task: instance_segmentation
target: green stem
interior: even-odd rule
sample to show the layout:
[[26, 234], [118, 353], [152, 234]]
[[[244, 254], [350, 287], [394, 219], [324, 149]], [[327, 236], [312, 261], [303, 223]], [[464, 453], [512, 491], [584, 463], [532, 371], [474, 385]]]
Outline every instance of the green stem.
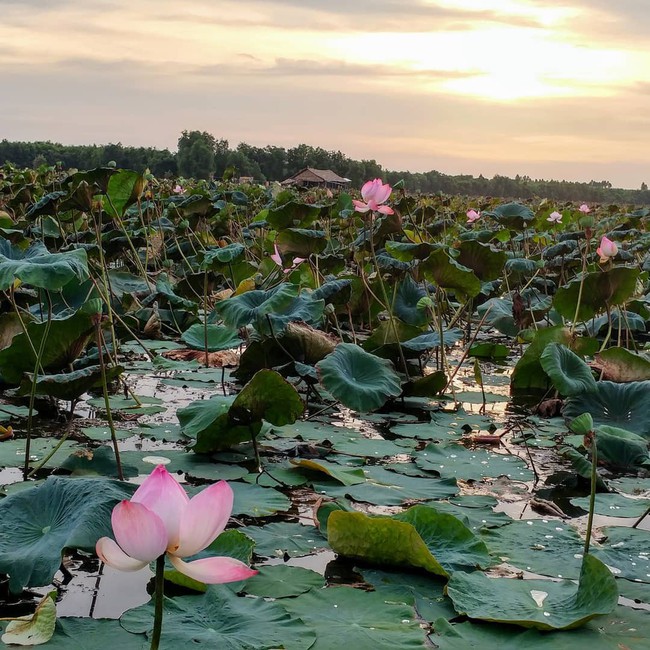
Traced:
[[33, 424], [33, 411], [35, 402], [37, 385], [38, 371], [41, 366], [42, 359], [49, 334], [52, 318], [52, 305], [49, 291], [46, 292], [48, 307], [47, 323], [40, 342], [38, 353], [36, 358], [30, 393], [29, 408], [25, 448], [25, 452], [23, 472], [23, 480], [27, 480], [29, 472], [29, 463], [31, 448], [31, 436]]
[[158, 650], [162, 631], [164, 591], [164, 580], [165, 554], [163, 554], [156, 559], [155, 587], [154, 600], [155, 598], [154, 623], [152, 636], [150, 650]]
[[401, 344], [400, 338], [392, 308], [392, 304], [389, 300], [388, 295], [376, 255], [374, 244], [374, 229], [372, 226], [372, 219], [367, 226], [370, 235], [369, 239], [370, 243], [371, 253], [375, 269], [382, 293], [384, 306], [388, 313], [390, 322], [396, 342], [401, 363], [407, 379], [409, 379], [409, 374], [408, 367]]
[[591, 435], [591, 459], [592, 463], [591, 478], [591, 487], [588, 519], [583, 558], [586, 557], [589, 551], [593, 522], [595, 503], [597, 476], [597, 449], [596, 434], [592, 430]]
[[107, 420], [111, 434], [111, 438], [115, 456], [118, 480], [124, 481], [123, 471], [121, 462], [120, 453], [111, 410], [107, 384], [106, 371], [104, 359], [104, 352], [102, 343], [101, 328], [101, 321], [99, 316], [95, 324], [96, 343], [98, 351], [98, 356], [101, 374], [103, 392], [105, 408], [107, 415]]
[[203, 314], [204, 346], [204, 362], [207, 369], [209, 366], [209, 357], [208, 334], [208, 309], [207, 305], [208, 291], [208, 272], [206, 268], [204, 272], [203, 295]]

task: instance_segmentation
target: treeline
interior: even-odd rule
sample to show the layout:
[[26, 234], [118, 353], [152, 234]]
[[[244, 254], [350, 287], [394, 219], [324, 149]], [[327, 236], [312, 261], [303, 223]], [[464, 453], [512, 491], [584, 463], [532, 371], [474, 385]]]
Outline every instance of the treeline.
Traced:
[[559, 201], [579, 201], [613, 203], [650, 204], [650, 192], [645, 184], [638, 190], [613, 188], [608, 181], [579, 182], [533, 179], [527, 176], [508, 177], [497, 175], [491, 178], [468, 175], [448, 175], [434, 170], [422, 173], [384, 170], [375, 160], [354, 160], [339, 151], [330, 151], [304, 144], [288, 149], [272, 145], [257, 147], [242, 142], [235, 148], [230, 148], [228, 140], [216, 138], [207, 132], [183, 131], [179, 139], [177, 152], [149, 147], [128, 147], [121, 144], [72, 146], [49, 142], [20, 142], [0, 141], [0, 163], [9, 162], [20, 167], [38, 167], [42, 165], [60, 165], [65, 168], [89, 169], [114, 161], [118, 167], [140, 170], [148, 169], [157, 176], [228, 179], [251, 178], [256, 182], [280, 181], [307, 167], [332, 170], [341, 176], [350, 179], [352, 187], [360, 187], [366, 180], [381, 176], [393, 185], [402, 180], [405, 190], [412, 192], [457, 194], [471, 196], [493, 196], [518, 199], [543, 197]]

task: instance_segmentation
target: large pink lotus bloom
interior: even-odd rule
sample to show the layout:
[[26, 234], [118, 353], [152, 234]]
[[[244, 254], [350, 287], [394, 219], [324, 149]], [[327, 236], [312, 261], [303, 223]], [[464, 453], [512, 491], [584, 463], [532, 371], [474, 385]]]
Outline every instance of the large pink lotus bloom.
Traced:
[[579, 211], [585, 214], [589, 213], [591, 211], [588, 205], [587, 204], [583, 204], [579, 206]]
[[224, 480], [211, 485], [190, 499], [181, 486], [168, 472], [163, 465], [159, 465], [138, 488], [129, 501], [123, 500], [113, 508], [111, 520], [115, 540], [105, 536], [96, 543], [97, 556], [108, 565], [121, 571], [137, 571], [165, 553], [173, 566], [180, 572], [207, 585], [244, 580], [258, 573], [239, 560], [228, 557], [210, 557], [185, 563], [181, 558], [192, 556], [206, 548], [225, 528], [233, 507], [233, 491]]
[[612, 241], [605, 236], [603, 236], [601, 240], [600, 245], [596, 251], [600, 258], [599, 262], [604, 263], [608, 262], [610, 258], [612, 258], [616, 256], [618, 252], [618, 248], [615, 242]]
[[480, 211], [475, 211], [477, 210], [471, 209], [467, 211], [467, 224], [471, 224], [478, 220], [481, 216]]
[[282, 268], [284, 273], [286, 274], [290, 272], [296, 268], [300, 264], [306, 260], [306, 258], [295, 257], [292, 262], [292, 266], [290, 267], [284, 268], [283, 260], [278, 249], [277, 244], [274, 244], [274, 253], [270, 257], [278, 266]]
[[356, 211], [363, 213], [370, 211], [379, 212], [383, 214], [389, 215], [394, 213], [393, 209], [386, 205], [382, 205], [387, 201], [390, 196], [392, 189], [389, 184], [383, 184], [381, 179], [377, 178], [371, 181], [367, 181], [361, 188], [361, 194], [364, 201], [352, 200]]
[[553, 223], [558, 223], [556, 224], [562, 223], [562, 214], [557, 211], [553, 211], [549, 216], [546, 221]]

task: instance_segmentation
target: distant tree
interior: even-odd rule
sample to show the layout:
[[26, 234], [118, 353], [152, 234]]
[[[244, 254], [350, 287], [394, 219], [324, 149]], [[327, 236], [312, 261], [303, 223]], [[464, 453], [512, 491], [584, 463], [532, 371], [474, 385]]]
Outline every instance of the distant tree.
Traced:
[[207, 179], [215, 172], [215, 157], [216, 141], [213, 135], [206, 132], [194, 131], [183, 131], [178, 141], [178, 148], [177, 159], [178, 171], [181, 176]]

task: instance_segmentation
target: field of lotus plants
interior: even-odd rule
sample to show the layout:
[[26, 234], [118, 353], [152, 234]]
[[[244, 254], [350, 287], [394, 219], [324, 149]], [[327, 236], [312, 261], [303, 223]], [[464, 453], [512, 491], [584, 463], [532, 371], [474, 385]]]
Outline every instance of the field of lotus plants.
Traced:
[[0, 169], [0, 599], [3, 643], [73, 650], [203, 647], [245, 650], [417, 649], [646, 650], [650, 633], [650, 342], [650, 209], [626, 205], [560, 204], [541, 199], [523, 202], [441, 195], [415, 196], [375, 178], [350, 193], [153, 177], [111, 165], [86, 171], [22, 170], [6, 165]]

